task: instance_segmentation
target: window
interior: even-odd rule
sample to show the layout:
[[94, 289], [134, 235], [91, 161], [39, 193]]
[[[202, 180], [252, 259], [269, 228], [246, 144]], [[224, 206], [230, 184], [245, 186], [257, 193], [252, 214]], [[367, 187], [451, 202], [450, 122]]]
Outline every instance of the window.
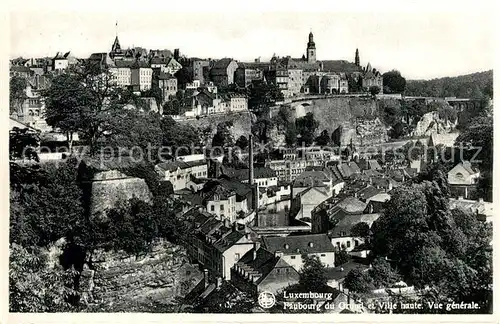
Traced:
[[327, 255], [325, 254], [321, 254], [321, 257], [325, 257]]
[[220, 210], [223, 211], [224, 211], [224, 205], [220, 205]]
[[295, 256], [291, 256], [291, 259], [295, 259], [297, 257]]
[[237, 261], [240, 259], [240, 254], [239, 253], [235, 253], [234, 260]]
[[346, 241], [348, 242], [346, 243], [348, 248], [351, 246], [351, 242], [350, 241]]
[[215, 206], [213, 205], [211, 205], [211, 210], [212, 212], [215, 211]]

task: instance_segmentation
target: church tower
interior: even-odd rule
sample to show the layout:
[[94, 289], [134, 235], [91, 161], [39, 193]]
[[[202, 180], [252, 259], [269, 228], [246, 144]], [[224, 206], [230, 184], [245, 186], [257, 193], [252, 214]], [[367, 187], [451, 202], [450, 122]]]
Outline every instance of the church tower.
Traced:
[[112, 46], [111, 52], [116, 53], [114, 52], [118, 52], [122, 49], [121, 48], [119, 41], [118, 36], [116, 36], [114, 42]]
[[316, 63], [316, 49], [315, 44], [313, 38], [313, 34], [311, 31], [309, 35], [309, 40], [307, 44], [307, 62], [310, 63]]
[[355, 56], [355, 64], [356, 66], [360, 66], [360, 62], [359, 53], [358, 49], [356, 49]]

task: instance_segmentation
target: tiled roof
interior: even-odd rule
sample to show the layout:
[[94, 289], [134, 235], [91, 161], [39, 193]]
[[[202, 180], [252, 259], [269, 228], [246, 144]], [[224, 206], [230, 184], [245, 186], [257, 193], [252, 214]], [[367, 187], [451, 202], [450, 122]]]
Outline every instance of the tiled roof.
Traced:
[[133, 61], [129, 61], [117, 60], [115, 62], [115, 66], [118, 68], [131, 68], [133, 66], [134, 62]]
[[218, 249], [220, 252], [224, 252], [238, 242], [244, 235], [244, 234], [238, 231], [232, 230], [230, 233], [218, 240], [214, 243], [214, 247]]
[[202, 160], [200, 161], [189, 161], [187, 162], [183, 161], [179, 161], [165, 162], [155, 165], [159, 168], [165, 171], [169, 171], [171, 172], [177, 170], [178, 168], [183, 169], [189, 168], [205, 164], [207, 164], [208, 163]]
[[354, 269], [366, 270], [370, 267], [368, 265], [358, 262], [354, 261], [350, 261], [346, 263], [345, 263], [340, 266], [339, 266], [332, 268], [327, 268], [325, 269], [326, 273], [326, 277], [330, 280], [339, 280], [345, 278], [350, 271]]
[[262, 237], [263, 245], [269, 251], [273, 253], [277, 251], [283, 252], [285, 254], [319, 253], [328, 252], [336, 252], [330, 240], [326, 234], [309, 234], [307, 235], [303, 235], [280, 237]]
[[[350, 236], [352, 228], [357, 224], [362, 222], [366, 223], [371, 227], [374, 221], [375, 221], [379, 218], [381, 214], [374, 213], [372, 214], [358, 214], [348, 215], [343, 218], [336, 224], [334, 229], [330, 233], [330, 237], [335, 237]], [[342, 233], [346, 233], [345, 235], [341, 235]]]
[[[278, 268], [289, 268], [298, 275], [295, 269], [292, 267], [282, 259], [276, 256], [272, 253], [261, 247], [256, 252], [255, 248], [250, 250], [241, 258], [237, 264], [240, 266], [245, 265], [251, 269], [259, 272], [260, 276], [256, 282], [258, 284], [267, 277], [267, 276], [273, 269]], [[254, 256], [254, 250], [255, 252], [255, 257]]]
[[28, 67], [24, 66], [13, 66], [9, 69], [12, 71], [19, 72], [23, 72], [30, 73], [31, 71], [32, 70]]
[[221, 185], [212, 188], [205, 196], [204, 201], [208, 201], [214, 198], [214, 196], [217, 196], [217, 199], [227, 200], [228, 199], [236, 194], [235, 191], [227, 188], [225, 188]]
[[359, 213], [363, 211], [366, 207], [366, 203], [365, 203], [358, 199], [354, 197], [347, 197], [339, 202], [336, 206], [336, 207], [341, 209], [349, 213]]
[[372, 197], [377, 195], [383, 191], [370, 185], [360, 190], [356, 193], [357, 197], [358, 198], [365, 201]]
[[459, 135], [459, 133], [452, 133], [438, 134], [432, 133], [430, 137], [430, 140], [434, 146], [443, 145], [446, 147], [453, 147], [455, 144], [455, 142]]
[[464, 161], [460, 162], [465, 170], [472, 175], [478, 173], [479, 171], [471, 165], [470, 161]]
[[361, 68], [353, 63], [349, 62], [345, 60], [324, 60], [326, 61], [321, 61], [321, 62], [323, 66], [323, 71], [336, 72], [361, 72]]
[[450, 209], [460, 209], [466, 212], [469, 212], [475, 214], [479, 214], [487, 216], [493, 216], [493, 203], [489, 202], [461, 199], [456, 199], [450, 198], [449, 203], [450, 201]]

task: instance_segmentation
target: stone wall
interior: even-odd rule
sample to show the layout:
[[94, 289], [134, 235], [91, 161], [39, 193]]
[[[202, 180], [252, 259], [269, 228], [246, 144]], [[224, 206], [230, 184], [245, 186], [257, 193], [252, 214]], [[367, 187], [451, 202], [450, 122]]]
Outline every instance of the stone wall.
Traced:
[[115, 207], [119, 201], [126, 201], [134, 197], [147, 202], [151, 201], [152, 195], [144, 179], [129, 177], [120, 172], [115, 170], [110, 170], [112, 171], [100, 172], [95, 175], [91, 185], [91, 196], [90, 207], [91, 215], [99, 212], [103, 212], [108, 209]]

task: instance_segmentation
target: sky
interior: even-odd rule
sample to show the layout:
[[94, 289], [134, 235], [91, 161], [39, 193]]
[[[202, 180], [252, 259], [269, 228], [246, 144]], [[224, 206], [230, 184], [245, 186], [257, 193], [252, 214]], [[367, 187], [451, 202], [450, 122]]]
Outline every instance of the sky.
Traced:
[[[266, 61], [273, 55], [299, 57], [304, 55], [309, 31], [313, 32], [317, 50], [317, 60], [354, 60], [355, 49], [359, 47], [361, 64], [366, 65], [369, 61], [373, 67], [383, 72], [394, 69], [398, 70], [408, 79], [429, 79], [438, 77], [459, 75], [492, 69], [494, 64], [494, 22], [493, 12], [487, 2], [475, 1], [461, 6], [458, 0], [453, 7], [442, 6], [412, 7], [372, 5], [365, 10], [359, 8], [313, 7], [320, 10], [302, 10], [290, 0], [287, 6], [275, 7], [271, 10], [261, 10], [253, 6], [229, 11], [218, 10], [220, 3], [208, 2], [214, 5], [197, 6], [188, 1], [184, 7], [173, 8], [142, 5], [140, 8], [124, 5], [105, 10], [96, 11], [93, 7], [66, 8], [60, 5], [57, 11], [47, 9], [52, 7], [47, 5], [37, 8], [36, 1], [27, 6], [25, 0], [22, 7], [14, 8], [10, 15], [10, 57], [28, 57], [53, 56], [59, 51], [71, 51], [76, 57], [88, 57], [91, 53], [109, 51], [117, 33], [122, 47], [140, 46], [150, 49], [180, 49], [181, 54], [191, 57], [215, 58], [230, 57], [240, 61], [252, 61], [258, 57]], [[312, 7], [315, 1], [307, 1]], [[189, 4], [193, 4], [191, 12]]]

